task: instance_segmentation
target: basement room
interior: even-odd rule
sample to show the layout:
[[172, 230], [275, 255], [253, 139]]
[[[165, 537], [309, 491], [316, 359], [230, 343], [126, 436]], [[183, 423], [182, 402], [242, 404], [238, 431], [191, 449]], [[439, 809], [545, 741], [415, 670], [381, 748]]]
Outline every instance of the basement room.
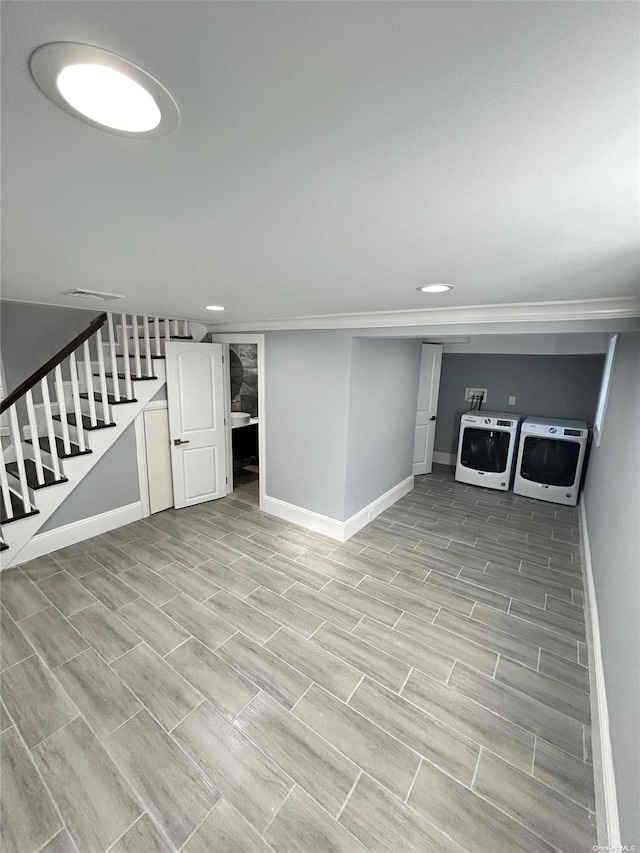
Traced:
[[626, 1], [568, 3], [531, 0], [253, 0], [2, 0], [1, 22], [0, 519], [0, 852], [9, 853], [579, 853], [640, 850], [640, 108], [640, 5]]

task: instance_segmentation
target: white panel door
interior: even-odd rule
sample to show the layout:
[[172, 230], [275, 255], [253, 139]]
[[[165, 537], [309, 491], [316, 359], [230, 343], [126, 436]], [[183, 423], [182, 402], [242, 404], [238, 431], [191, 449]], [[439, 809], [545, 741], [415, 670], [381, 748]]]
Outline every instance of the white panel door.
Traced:
[[432, 469], [437, 407], [439, 391], [442, 355], [442, 345], [432, 344], [422, 344], [422, 350], [417, 409], [413, 465], [413, 475], [430, 473]]
[[226, 439], [222, 350], [222, 345], [181, 341], [172, 341], [165, 344], [170, 440], [174, 495], [174, 507], [179, 508], [223, 497], [227, 494], [226, 473]]

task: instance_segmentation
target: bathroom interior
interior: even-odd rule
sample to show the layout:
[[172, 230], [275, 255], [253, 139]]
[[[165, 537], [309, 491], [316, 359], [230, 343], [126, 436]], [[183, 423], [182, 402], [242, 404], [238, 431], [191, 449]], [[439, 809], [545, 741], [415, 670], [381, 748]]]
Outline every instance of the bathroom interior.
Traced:
[[241, 491], [243, 499], [259, 504], [259, 468], [258, 433], [259, 429], [258, 408], [258, 352], [257, 344], [247, 343], [230, 343], [229, 348], [229, 357], [232, 435], [233, 469], [233, 492]]

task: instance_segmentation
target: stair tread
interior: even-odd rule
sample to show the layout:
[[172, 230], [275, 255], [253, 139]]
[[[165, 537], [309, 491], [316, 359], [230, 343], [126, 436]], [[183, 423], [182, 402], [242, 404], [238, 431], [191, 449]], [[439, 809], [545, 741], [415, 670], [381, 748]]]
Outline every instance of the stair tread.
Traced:
[[[168, 340], [193, 340], [193, 336], [190, 335], [186, 336], [170, 335]], [[150, 339], [153, 343], [155, 339], [152, 329], [150, 329]], [[161, 341], [167, 340], [165, 339], [164, 332], [160, 332], [160, 337]], [[128, 339], [132, 341], [135, 340], [135, 336], [129, 335]], [[146, 340], [145, 339], [144, 335], [138, 337], [138, 340], [142, 341]]]
[[3, 524], [8, 524], [23, 518], [40, 513], [37, 509], [32, 508], [30, 512], [25, 512], [22, 499], [10, 491], [10, 497], [12, 508], [14, 514], [12, 518], [7, 518], [6, 515], [3, 501], [0, 510], [0, 522]]
[[[126, 403], [133, 403], [137, 402], [137, 398], [121, 398], [117, 402], [113, 394], [107, 394], [107, 402], [112, 405], [116, 405]], [[102, 402], [102, 396], [100, 393], [96, 393], [93, 395], [95, 400]], [[81, 392], [79, 396], [84, 399], [89, 399], [89, 394], [86, 392]]]
[[[155, 380], [159, 377], [153, 376], [137, 376], [131, 375], [132, 381], [144, 381]], [[126, 374], [122, 373], [118, 373], [117, 376], [120, 379], [126, 379]], [[113, 378], [114, 374], [110, 372], [108, 372], [104, 375], [109, 378]], [[93, 376], [99, 376], [99, 373], [94, 373]]]
[[[108, 423], [98, 418], [96, 425], [91, 425], [91, 418], [87, 415], [82, 415], [82, 419], [83, 429], [88, 430], [92, 430], [115, 427], [116, 423]], [[76, 418], [75, 414], [67, 414], [67, 422], [73, 426], [77, 426]], [[53, 420], [62, 421], [61, 415], [53, 415]]]
[[[62, 476], [59, 480], [55, 478], [55, 473], [50, 469], [43, 465], [44, 484], [38, 484], [36, 464], [34, 460], [25, 459], [25, 470], [29, 487], [35, 490], [60, 483], [67, 482], [67, 478]], [[19, 476], [18, 471], [18, 466], [17, 462], [6, 463], [7, 471], [17, 477]]]
[[[65, 453], [63, 440], [56, 436], [56, 453], [59, 458], [69, 458], [81, 455], [91, 454], [92, 450], [88, 449], [81, 451], [78, 445], [74, 442], [70, 442], [71, 450], [70, 454]], [[51, 452], [49, 441], [48, 437], [40, 437], [38, 442], [41, 448], [50, 454]], [[28, 439], [27, 443], [31, 444], [33, 443], [32, 439]]]

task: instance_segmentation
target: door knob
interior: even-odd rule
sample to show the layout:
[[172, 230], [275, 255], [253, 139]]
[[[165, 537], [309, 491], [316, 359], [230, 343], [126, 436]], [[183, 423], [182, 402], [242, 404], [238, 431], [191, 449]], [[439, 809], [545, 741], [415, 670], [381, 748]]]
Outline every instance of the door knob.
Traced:
[[436, 421], [437, 417], [435, 416], [431, 416], [430, 421]]
[[174, 439], [173, 442], [173, 444], [177, 446], [177, 445], [188, 444], [190, 440]]

